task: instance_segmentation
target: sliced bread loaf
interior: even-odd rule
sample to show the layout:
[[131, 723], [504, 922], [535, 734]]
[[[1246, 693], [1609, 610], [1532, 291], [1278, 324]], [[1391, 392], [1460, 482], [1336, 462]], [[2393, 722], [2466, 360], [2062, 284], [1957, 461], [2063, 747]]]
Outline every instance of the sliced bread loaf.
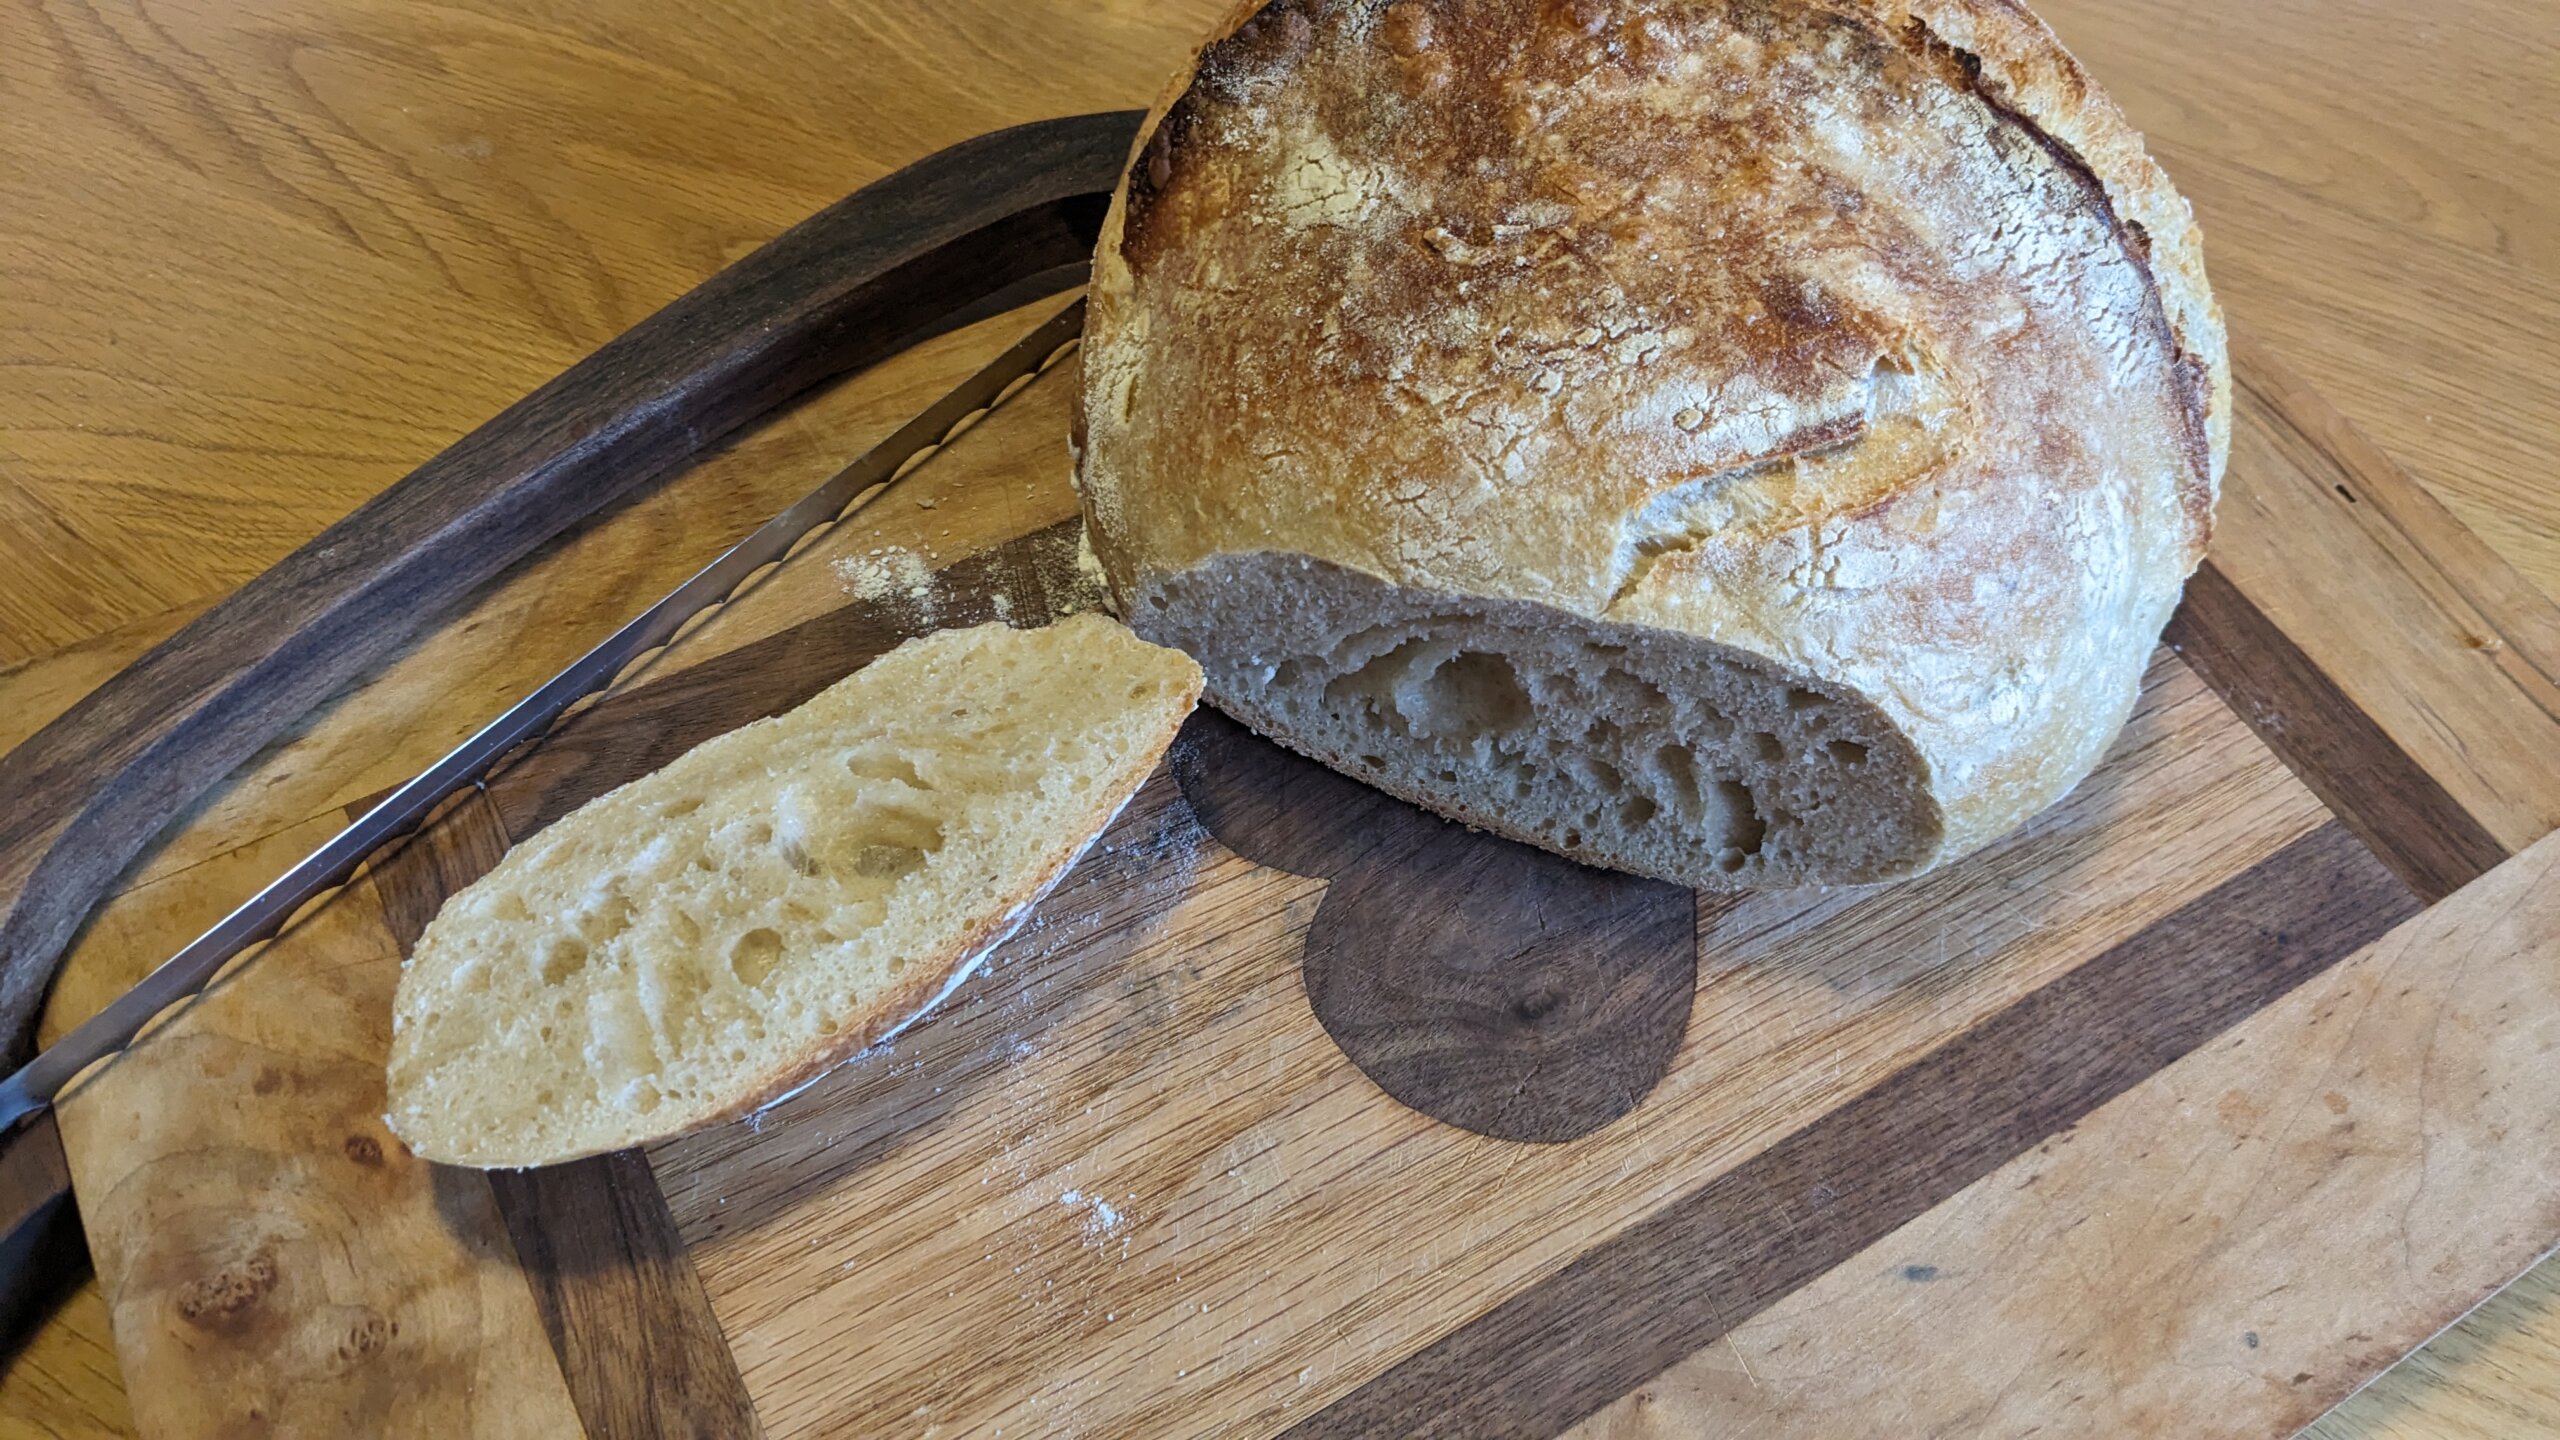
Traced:
[[1084, 614], [1034, 632], [989, 625], [909, 641], [791, 712], [709, 740], [659, 771], [602, 796], [517, 846], [492, 872], [448, 902], [420, 937], [397, 989], [386, 1122], [418, 1155], [482, 1167], [546, 1164], [643, 1143], [760, 1108], [904, 1026], [951, 991], [1077, 857], [1150, 773], [1199, 695], [1203, 675], [1183, 654], [1142, 642], [1113, 620]]
[[1689, 0], [1671, 5], [1502, 0], [1274, 0], [1238, 11], [1165, 92], [1101, 230], [1081, 356], [1079, 484], [1094, 551], [1131, 625], [1203, 662], [1209, 700], [1279, 741], [1443, 814], [1586, 861], [1707, 889], [1892, 881], [1956, 860], [2028, 820], [2088, 774], [2113, 741], [2206, 538], [2230, 435], [2227, 350], [2189, 210], [2112, 102], [2019, 0]]

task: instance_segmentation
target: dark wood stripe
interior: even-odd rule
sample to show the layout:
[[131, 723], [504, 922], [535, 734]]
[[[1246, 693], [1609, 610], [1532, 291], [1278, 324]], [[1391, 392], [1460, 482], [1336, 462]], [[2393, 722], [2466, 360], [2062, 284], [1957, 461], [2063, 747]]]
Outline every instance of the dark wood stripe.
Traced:
[[1548, 1436], [1560, 1432], [2195, 1048], [2420, 910], [2419, 900], [2352, 835], [2332, 822], [2009, 1007], [1897, 1075], [1606, 1242], [1294, 1427], [1289, 1436]]
[[[762, 1433], [753, 1406], [709, 1298], [645, 1156], [633, 1150], [558, 1167], [486, 1174], [582, 1421], [593, 1440], [752, 1436]], [[469, 792], [408, 841], [375, 861], [368, 873], [391, 929], [405, 952], [448, 897], [493, 868], [511, 843], [499, 806], [486, 792]], [[357, 816], [375, 801], [349, 808]]]
[[2322, 801], [2428, 903], [2443, 898], [2508, 858], [2511, 853], [2368, 715], [2233, 582], [2208, 561], [2188, 583], [2185, 600], [2169, 624], [2166, 640]]
[[[417, 833], [372, 857], [366, 870], [388, 926], [405, 956], [447, 898], [470, 884], [500, 862], [511, 843], [497, 810], [484, 792], [470, 791], [445, 804]], [[347, 808], [349, 817], [359, 817], [391, 792], [385, 791]]]
[[643, 1153], [628, 1151], [536, 1170], [492, 1172], [488, 1175], [583, 1422], [592, 1440], [646, 1437], [750, 1437], [762, 1434], [759, 1421], [707, 1294]]

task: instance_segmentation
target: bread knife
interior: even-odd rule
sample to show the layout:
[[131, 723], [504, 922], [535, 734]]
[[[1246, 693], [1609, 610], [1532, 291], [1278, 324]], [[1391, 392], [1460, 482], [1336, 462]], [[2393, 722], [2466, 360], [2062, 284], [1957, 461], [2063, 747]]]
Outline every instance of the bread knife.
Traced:
[[51, 1211], [68, 1187], [55, 1137], [30, 1134], [58, 1094], [90, 1068], [127, 1048], [160, 1016], [204, 990], [243, 950], [274, 935], [308, 902], [346, 883], [370, 854], [421, 825], [446, 798], [478, 784], [497, 763], [541, 735], [570, 708], [676, 638], [690, 621], [717, 608], [759, 573], [791, 556], [823, 531], [866, 506], [920, 461], [1049, 369], [1074, 348], [1083, 328], [1084, 300], [1078, 299], [642, 612], [369, 810], [152, 971], [144, 979], [0, 1083], [0, 1122], [10, 1154], [0, 1160], [0, 1226], [19, 1233]]

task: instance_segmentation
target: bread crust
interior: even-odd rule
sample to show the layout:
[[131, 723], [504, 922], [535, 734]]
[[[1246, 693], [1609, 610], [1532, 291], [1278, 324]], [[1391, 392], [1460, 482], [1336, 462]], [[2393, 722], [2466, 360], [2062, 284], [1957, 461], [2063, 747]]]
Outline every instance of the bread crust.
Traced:
[[1587, 0], [1285, 0], [1240, 12], [1170, 85], [1144, 127], [1097, 252], [1076, 436], [1078, 478], [1095, 550], [1135, 628], [1150, 634], [1145, 593], [1221, 552], [1302, 553], [1401, 585], [1514, 601], [1697, 636], [1865, 698], [1914, 741], [1945, 817], [1943, 843], [1914, 870], [1969, 852], [2054, 801], [2093, 766], [2129, 712], [2144, 663], [2206, 541], [2229, 436], [2229, 363], [2192, 216], [2120, 112], [2034, 15], [2007, 0], [1738, 0], [1650, 4]]

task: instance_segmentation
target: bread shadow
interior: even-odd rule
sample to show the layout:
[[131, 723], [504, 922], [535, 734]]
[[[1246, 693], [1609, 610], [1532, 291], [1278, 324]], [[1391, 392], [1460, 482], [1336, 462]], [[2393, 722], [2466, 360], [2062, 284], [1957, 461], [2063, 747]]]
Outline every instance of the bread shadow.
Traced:
[[1261, 864], [1330, 882], [1303, 944], [1301, 970], [1310, 1009], [1346, 1057], [1393, 1099], [1436, 1120], [1494, 1139], [1558, 1144], [1588, 1135], [1634, 1109], [1668, 1070], [1686, 1033], [1696, 973], [1696, 896], [1681, 887], [1600, 870], [1450, 822], [1283, 749], [1224, 716], [1203, 710], [1186, 728], [1172, 768], [1203, 824], [1231, 849]]
[[946, 1001], [889, 1043], [865, 1052], [798, 1093], [745, 1120], [652, 1146], [650, 1159], [688, 1246], [740, 1235], [786, 1220], [794, 1211], [938, 1132], [963, 1107], [995, 1105], [1021, 1080], [1054, 1034], [1122, 996], [1122, 964], [1170, 910], [1208, 836], [1161, 768], [1017, 931]]

